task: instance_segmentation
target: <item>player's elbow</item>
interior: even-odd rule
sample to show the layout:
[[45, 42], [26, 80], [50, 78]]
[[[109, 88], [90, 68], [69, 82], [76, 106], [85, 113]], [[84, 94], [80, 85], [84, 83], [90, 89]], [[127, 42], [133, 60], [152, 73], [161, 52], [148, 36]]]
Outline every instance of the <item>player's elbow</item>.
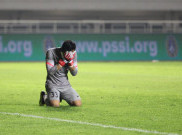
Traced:
[[71, 72], [72, 76], [76, 76], [78, 72], [78, 69], [73, 70]]
[[72, 72], [72, 76], [76, 76], [77, 74], [77, 72]]
[[51, 69], [47, 69], [47, 73], [50, 75], [54, 75], [56, 73], [56, 69], [55, 71], [52, 67]]

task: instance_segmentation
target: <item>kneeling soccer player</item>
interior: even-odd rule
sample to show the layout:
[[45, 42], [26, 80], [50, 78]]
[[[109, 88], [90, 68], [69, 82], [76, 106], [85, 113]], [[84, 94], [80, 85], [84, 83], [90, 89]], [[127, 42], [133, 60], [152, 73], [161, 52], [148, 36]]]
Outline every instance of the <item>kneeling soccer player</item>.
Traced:
[[78, 71], [77, 62], [77, 58], [76, 45], [73, 41], [69, 40], [65, 40], [60, 48], [52, 48], [47, 51], [46, 56], [46, 61], [47, 77], [45, 86], [46, 88], [47, 94], [43, 91], [41, 91], [39, 105], [42, 106], [45, 104], [48, 106], [59, 107], [62, 100], [63, 98], [69, 105], [74, 106], [81, 106], [81, 99], [77, 92], [72, 88], [68, 80], [68, 72], [69, 72], [74, 76], [76, 75]]

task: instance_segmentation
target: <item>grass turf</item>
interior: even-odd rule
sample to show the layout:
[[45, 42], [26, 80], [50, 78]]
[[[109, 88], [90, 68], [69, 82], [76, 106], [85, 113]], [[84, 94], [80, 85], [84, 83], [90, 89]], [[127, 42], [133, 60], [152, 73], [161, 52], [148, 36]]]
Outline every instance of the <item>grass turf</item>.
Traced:
[[[40, 62], [41, 63], [0, 63], [0, 112], [20, 113], [24, 114], [41, 116], [94, 123], [98, 123], [106, 125], [113, 125], [119, 127], [124, 127], [171, 133], [175, 133], [182, 134], [182, 62], [159, 62], [155, 63], [149, 62], [112, 62], [108, 63], [96, 62], [79, 62], [79, 72], [77, 76], [73, 77], [69, 74], [69, 79], [72, 85], [80, 95], [83, 103], [82, 107], [70, 107], [64, 100], [62, 103], [60, 108], [55, 108], [43, 106], [43, 107], [38, 106], [39, 96], [40, 91], [45, 89], [44, 87], [46, 76], [45, 64]], [[118, 129], [107, 128], [63, 122], [17, 116], [15, 116], [0, 114], [0, 134], [12, 135], [13, 134], [26, 135], [38, 134], [42, 135], [59, 134], [81, 134], [85, 135], [94, 134], [106, 135], [115, 134], [124, 134], [131, 135], [148, 134], [132, 131], [126, 131]]]

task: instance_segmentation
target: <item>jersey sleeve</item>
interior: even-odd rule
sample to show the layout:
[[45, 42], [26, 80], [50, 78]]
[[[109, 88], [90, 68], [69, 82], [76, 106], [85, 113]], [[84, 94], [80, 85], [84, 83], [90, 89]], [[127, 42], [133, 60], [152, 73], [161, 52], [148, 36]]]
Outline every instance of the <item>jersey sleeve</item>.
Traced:
[[73, 60], [74, 63], [73, 64], [74, 68], [75, 66], [75, 70], [70, 70], [70, 74], [71, 72], [72, 76], [76, 76], [78, 72], [77, 58], [77, 51]]
[[55, 64], [54, 57], [53, 56], [53, 52], [50, 50], [48, 50], [46, 54], [46, 65], [47, 73], [51, 75], [54, 75], [58, 70], [56, 65]]

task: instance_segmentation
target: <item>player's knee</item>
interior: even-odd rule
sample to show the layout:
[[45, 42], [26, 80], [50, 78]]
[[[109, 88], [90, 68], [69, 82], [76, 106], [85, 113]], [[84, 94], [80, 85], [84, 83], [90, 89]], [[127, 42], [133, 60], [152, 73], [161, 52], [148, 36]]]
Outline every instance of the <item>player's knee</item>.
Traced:
[[80, 102], [75, 104], [77, 105], [75, 106], [79, 106], [78, 107], [82, 105], [82, 103]]
[[56, 107], [56, 108], [61, 106], [57, 104], [53, 104], [52, 107]]
[[78, 107], [82, 105], [81, 101], [79, 100], [75, 101], [72, 102], [72, 106], [78, 106]]
[[54, 100], [52, 101], [50, 101], [50, 105], [53, 107], [60, 107], [60, 102], [56, 100], [57, 101]]

